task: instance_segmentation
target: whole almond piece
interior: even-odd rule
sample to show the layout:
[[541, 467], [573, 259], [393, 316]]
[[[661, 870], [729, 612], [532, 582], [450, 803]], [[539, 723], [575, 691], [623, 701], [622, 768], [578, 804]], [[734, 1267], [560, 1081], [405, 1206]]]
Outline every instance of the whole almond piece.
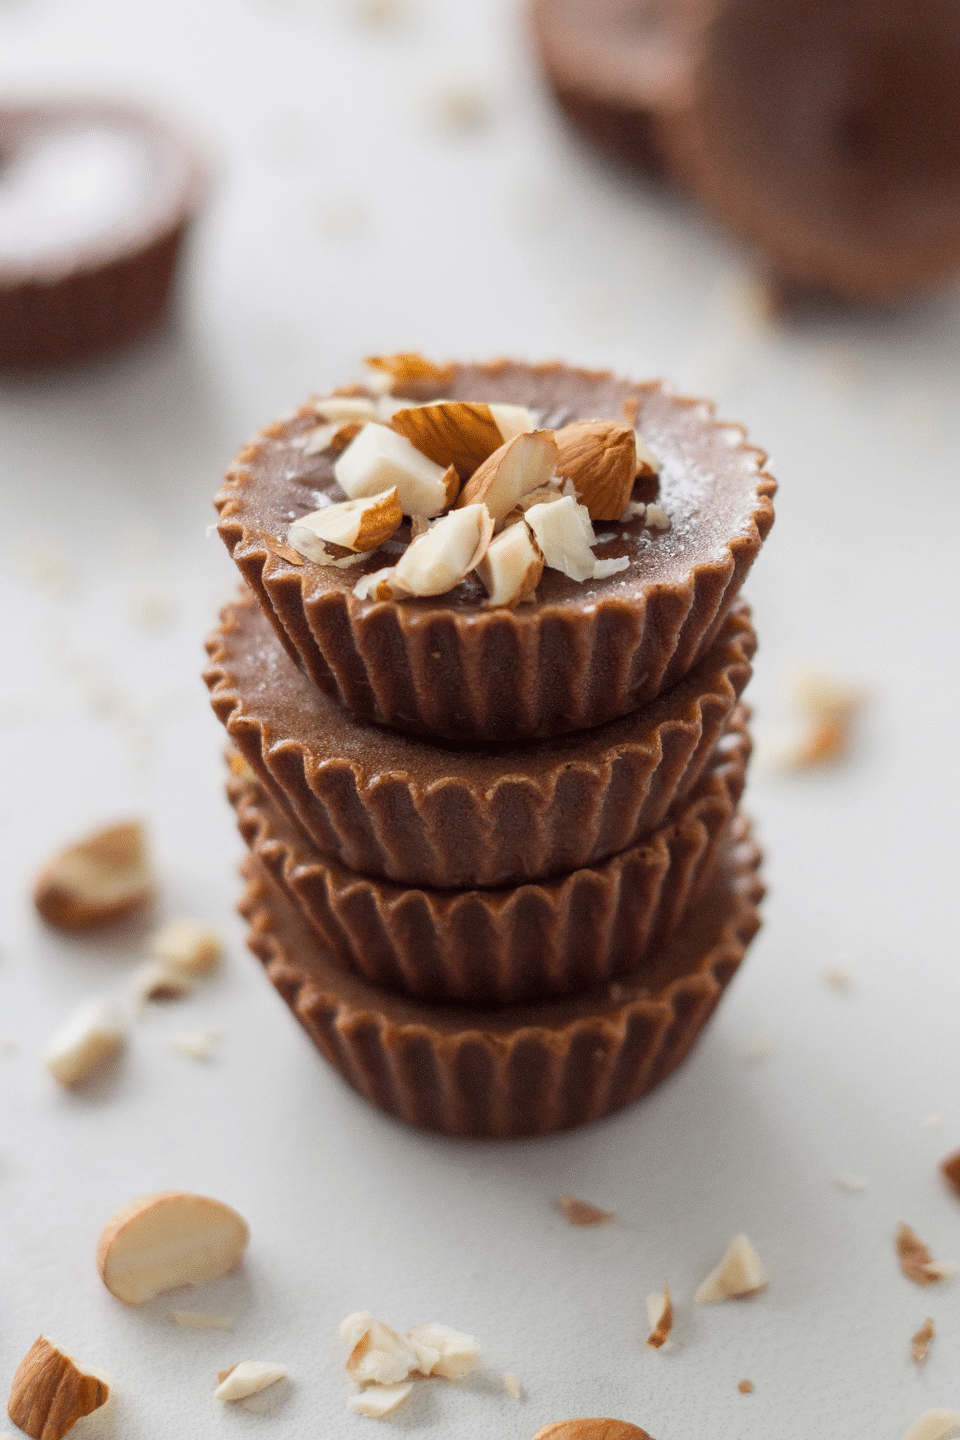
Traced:
[[534, 1435], [533, 1440], [652, 1440], [647, 1431], [629, 1422], [606, 1418], [592, 1418], [588, 1419], [574, 1419], [556, 1422], [544, 1426]]
[[233, 1270], [241, 1260], [250, 1235], [246, 1220], [228, 1205], [212, 1198], [172, 1190], [142, 1197], [122, 1208], [108, 1223], [100, 1237], [96, 1258], [99, 1272], [108, 1290], [127, 1304], [138, 1305], [172, 1289], [217, 1279]]
[[402, 523], [403, 515], [398, 489], [394, 487], [376, 495], [349, 500], [324, 507], [301, 517], [290, 526], [288, 536], [291, 545], [306, 558], [320, 565], [342, 565], [356, 562], [364, 555], [377, 548], [393, 535]]
[[44, 1336], [40, 1336], [20, 1363], [14, 1376], [8, 1403], [8, 1414], [13, 1423], [34, 1440], [59, 1440], [71, 1430], [77, 1421], [102, 1406], [109, 1397], [109, 1386], [97, 1376], [83, 1371], [73, 1359]]
[[37, 910], [47, 923], [65, 930], [78, 930], [119, 920], [148, 905], [154, 899], [154, 882], [147, 858], [144, 828], [139, 822], [127, 822], [98, 830], [62, 850], [44, 868], [35, 884], [34, 899]]
[[391, 423], [395, 430], [409, 440], [423, 454], [441, 466], [453, 465], [461, 481], [468, 480], [483, 462], [503, 445], [503, 436], [489, 404], [458, 401], [440, 401], [432, 404], [404, 408], [394, 414]]
[[559, 453], [557, 475], [571, 479], [592, 520], [617, 521], [623, 515], [630, 497], [637, 470], [636, 438], [632, 428], [609, 420], [598, 420], [572, 424], [556, 430], [555, 437]]
[[483, 502], [496, 522], [504, 518], [524, 496], [545, 486], [554, 473], [558, 462], [558, 450], [552, 431], [534, 431], [521, 433], [496, 449], [475, 472], [463, 488], [457, 502], [457, 508]]

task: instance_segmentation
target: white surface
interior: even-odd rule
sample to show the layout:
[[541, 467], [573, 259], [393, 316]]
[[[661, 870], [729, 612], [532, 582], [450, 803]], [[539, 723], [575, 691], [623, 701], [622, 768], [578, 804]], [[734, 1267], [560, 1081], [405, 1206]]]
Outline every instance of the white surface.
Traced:
[[[434, 1318], [479, 1336], [486, 1379], [422, 1386], [383, 1426], [458, 1440], [527, 1440], [543, 1422], [577, 1414], [623, 1415], [663, 1440], [897, 1440], [922, 1409], [960, 1403], [960, 1283], [917, 1290], [896, 1269], [891, 1237], [905, 1219], [943, 1260], [960, 1259], [960, 1204], [937, 1179], [936, 1161], [960, 1143], [958, 1072], [957, 746], [960, 306], [954, 293], [885, 319], [838, 317], [779, 330], [757, 327], [743, 298], [747, 262], [679, 202], [628, 186], [560, 130], [539, 90], [513, 0], [420, 0], [408, 26], [366, 27], [349, 1], [2, 0], [0, 84], [143, 93], [193, 121], [219, 157], [220, 181], [190, 256], [180, 329], [120, 360], [67, 377], [0, 385], [4, 653], [0, 1035], [16, 1047], [0, 1055], [0, 1391], [41, 1329], [114, 1379], [117, 1402], [76, 1430], [85, 1440], [252, 1436], [321, 1440], [365, 1434], [376, 1422], [348, 1415], [337, 1321], [363, 1306], [399, 1329]], [[790, 666], [807, 661], [864, 684], [873, 698], [857, 753], [837, 771], [791, 779], [755, 772], [749, 799], [769, 855], [767, 924], [714, 1024], [682, 1073], [642, 1105], [598, 1127], [545, 1142], [458, 1144], [403, 1129], [367, 1107], [328, 1071], [245, 951], [233, 907], [240, 845], [222, 792], [221, 735], [199, 680], [203, 636], [233, 585], [232, 566], [206, 528], [219, 473], [246, 433], [322, 384], [351, 377], [363, 353], [415, 347], [437, 355], [562, 354], [710, 392], [770, 450], [782, 488], [775, 531], [748, 584], [763, 645], [751, 694], [760, 730], [777, 724]], [[120, 1068], [80, 1095], [60, 1094], [37, 1060], [48, 1033], [87, 995], [121, 991], [142, 955], [141, 932], [76, 943], [41, 929], [27, 900], [31, 877], [53, 846], [103, 819], [146, 815], [162, 880], [162, 916], [197, 915], [227, 932], [228, 963], [193, 999], [149, 1012]], [[253, 1227], [248, 1264], [230, 1279], [128, 1311], [105, 1292], [92, 1265], [97, 1235], [112, 1211], [139, 1193], [180, 1185], [233, 1203]], [[693, 1310], [690, 1295], [740, 1229], [753, 1239], [772, 1280], [755, 1301]], [[267, 1354], [291, 1374], [249, 1413], [213, 1401], [218, 1368]], [[436, 123], [436, 96], [464, 82], [489, 99], [489, 124], [461, 135]], [[644, 1297], [667, 1279], [677, 1303], [676, 1345], [659, 1355], [645, 1349]], [[553, 1208], [563, 1190], [617, 1211], [616, 1224], [576, 1231]], [[220, 1026], [219, 1055], [203, 1065], [169, 1049], [167, 1037]], [[167, 1317], [184, 1305], [234, 1317], [232, 1332], [184, 1331]], [[909, 1361], [909, 1336], [929, 1313], [939, 1333], [922, 1371]], [[828, 989], [820, 973], [840, 964], [854, 979], [848, 994]], [[863, 1193], [843, 1192], [831, 1177], [852, 1171], [870, 1180]], [[524, 1385], [520, 1404], [501, 1390], [505, 1369]], [[774, 1050], [758, 1063], [744, 1055], [764, 1035]]]

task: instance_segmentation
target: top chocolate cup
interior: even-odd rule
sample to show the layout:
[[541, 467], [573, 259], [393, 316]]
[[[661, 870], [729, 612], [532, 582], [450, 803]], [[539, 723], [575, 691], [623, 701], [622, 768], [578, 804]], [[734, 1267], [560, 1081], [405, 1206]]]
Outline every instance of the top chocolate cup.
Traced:
[[678, 172], [729, 227], [758, 246], [781, 286], [861, 302], [891, 302], [943, 281], [960, 267], [960, 7], [935, 0], [906, 4], [887, 0], [834, 0], [823, 6], [804, 0], [712, 0], [712, 16], [696, 46], [685, 106], [670, 121], [669, 145]]
[[594, 143], [652, 177], [662, 178], [666, 170], [662, 124], [668, 119], [687, 76], [692, 20], [687, 8], [677, 0], [534, 0], [530, 16], [541, 61], [559, 104], [572, 122]]
[[670, 519], [670, 530], [654, 534], [640, 523], [598, 525], [598, 558], [628, 557], [628, 568], [607, 578], [579, 583], [546, 568], [534, 602], [512, 610], [484, 608], [485, 592], [474, 574], [442, 597], [396, 601], [358, 600], [352, 591], [358, 577], [395, 559], [396, 539], [348, 571], [287, 557], [284, 543], [291, 520], [317, 508], [317, 492], [340, 499], [329, 455], [305, 455], [302, 439], [318, 422], [311, 405], [268, 427], [241, 451], [216, 499], [221, 537], [287, 649], [319, 687], [359, 718], [464, 744], [542, 738], [597, 726], [642, 707], [685, 675], [710, 646], [772, 524], [775, 483], [761, 468], [765, 458], [736, 426], [718, 422], [707, 402], [677, 397], [657, 382], [640, 383], [556, 364], [534, 366], [501, 359], [487, 364], [451, 364], [438, 379], [397, 384], [394, 392], [413, 399], [448, 398], [529, 405], [545, 429], [596, 417], [635, 424], [662, 467], [657, 501]]
[[205, 176], [192, 147], [175, 131], [147, 111], [108, 102], [49, 102], [0, 107], [0, 370], [29, 370], [93, 358], [130, 342], [157, 324], [165, 311], [182, 238], [202, 196]]

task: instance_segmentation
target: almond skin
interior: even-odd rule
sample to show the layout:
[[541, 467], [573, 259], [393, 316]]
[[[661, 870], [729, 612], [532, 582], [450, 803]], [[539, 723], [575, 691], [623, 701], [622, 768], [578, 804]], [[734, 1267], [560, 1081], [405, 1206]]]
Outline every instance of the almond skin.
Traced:
[[568, 425], [554, 432], [559, 454], [557, 476], [571, 479], [592, 520], [618, 521], [623, 515], [630, 497], [637, 470], [636, 439], [631, 427], [607, 420], [597, 420]]
[[452, 378], [454, 368], [452, 364], [438, 365], [415, 352], [402, 352], [396, 354], [366, 358], [365, 364], [389, 378], [392, 385], [409, 381], [430, 381], [443, 385]]
[[8, 1403], [8, 1415], [15, 1424], [34, 1440], [59, 1440], [71, 1430], [77, 1421], [102, 1406], [109, 1396], [109, 1386], [96, 1376], [83, 1373], [73, 1360], [45, 1337], [40, 1336], [22, 1360], [14, 1376]]
[[37, 910], [48, 924], [66, 930], [79, 930], [120, 920], [147, 906], [154, 899], [154, 886], [148, 863], [144, 830], [140, 822], [129, 822], [102, 829], [65, 848], [49, 862], [35, 882], [34, 899]]
[[404, 408], [393, 414], [391, 426], [431, 460], [445, 467], [453, 465], [461, 481], [467, 480], [485, 460], [505, 443], [489, 404], [455, 401], [442, 401], [435, 404]]
[[622, 1420], [603, 1418], [592, 1418], [588, 1419], [574, 1419], [547, 1424], [538, 1431], [532, 1440], [652, 1440], [648, 1432], [633, 1424]]

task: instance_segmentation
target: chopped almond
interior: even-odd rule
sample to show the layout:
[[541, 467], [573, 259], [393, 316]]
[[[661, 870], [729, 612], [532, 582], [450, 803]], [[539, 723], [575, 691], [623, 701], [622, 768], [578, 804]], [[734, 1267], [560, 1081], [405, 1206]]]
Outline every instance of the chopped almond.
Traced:
[[926, 1359], [935, 1336], [935, 1325], [933, 1319], [928, 1317], [911, 1338], [911, 1353], [913, 1361], [918, 1365], [923, 1363]]
[[291, 546], [285, 544], [274, 537], [261, 533], [259, 537], [269, 552], [297, 567], [302, 567], [304, 558]]
[[651, 477], [659, 475], [661, 467], [659, 462], [639, 432], [635, 430], [634, 434], [636, 451], [636, 477]]
[[434, 1375], [453, 1380], [459, 1380], [474, 1372], [480, 1364], [481, 1352], [478, 1344], [474, 1337], [436, 1322], [426, 1322], [414, 1327], [405, 1337], [418, 1355], [418, 1369], [425, 1375]]
[[44, 1336], [40, 1336], [20, 1363], [14, 1375], [8, 1405], [9, 1419], [34, 1440], [61, 1440], [81, 1418], [104, 1406], [109, 1396], [109, 1386], [96, 1374], [83, 1371], [69, 1355]]
[[377, 418], [376, 402], [369, 396], [362, 395], [335, 395], [319, 398], [312, 401], [312, 408], [321, 419], [328, 422], [365, 422]]
[[489, 407], [504, 441], [508, 441], [517, 435], [538, 429], [535, 414], [526, 406], [499, 402], [492, 402]]
[[752, 1297], [766, 1288], [768, 1282], [758, 1254], [746, 1235], [740, 1234], [733, 1238], [720, 1262], [694, 1294], [695, 1303], [706, 1304], [728, 1299]]
[[909, 1226], [901, 1223], [896, 1234], [896, 1249], [901, 1269], [904, 1275], [918, 1285], [925, 1286], [953, 1276], [957, 1270], [957, 1265], [947, 1262], [935, 1262], [929, 1249]]
[[908, 1429], [903, 1436], [903, 1440], [947, 1440], [956, 1435], [960, 1420], [960, 1412], [941, 1409], [932, 1409], [924, 1412]]
[[194, 986], [191, 979], [163, 961], [152, 961], [139, 969], [135, 978], [134, 993], [140, 1002], [166, 1002], [184, 998], [193, 992]]
[[453, 464], [461, 481], [467, 481], [481, 465], [503, 445], [503, 437], [489, 404], [458, 401], [439, 401], [435, 403], [404, 408], [394, 413], [391, 423], [395, 431], [406, 437], [422, 454], [445, 468]]
[[338, 1328], [339, 1337], [350, 1346], [351, 1351], [374, 1322], [374, 1318], [370, 1311], [363, 1310], [352, 1313], [341, 1322]]
[[395, 486], [378, 494], [327, 506], [303, 516], [291, 525], [288, 532], [289, 541], [299, 553], [317, 564], [344, 566], [356, 563], [391, 537], [402, 523], [403, 513], [398, 490]]
[[557, 464], [558, 452], [553, 433], [549, 431], [524, 432], [501, 445], [482, 463], [466, 484], [457, 502], [458, 507], [483, 502], [495, 520], [502, 520], [524, 496], [546, 485], [553, 475]]
[[397, 597], [397, 592], [392, 587], [392, 582], [395, 572], [395, 567], [388, 566], [360, 577], [353, 589], [353, 594], [359, 599], [371, 599], [381, 601], [389, 600]]
[[957, 1195], [960, 1196], [960, 1149], [942, 1161], [940, 1166], [941, 1172]]
[[240, 1401], [260, 1392], [286, 1378], [288, 1371], [284, 1366], [275, 1362], [248, 1361], [241, 1362], [218, 1374], [219, 1383], [214, 1392], [215, 1398], [225, 1403]]
[[492, 539], [484, 556], [477, 567], [477, 574], [489, 594], [484, 604], [486, 608], [513, 607], [520, 603], [532, 601], [544, 567], [544, 558], [530, 528], [524, 524], [514, 524]]
[[459, 483], [455, 469], [436, 464], [419, 451], [409, 440], [390, 427], [374, 423], [367, 423], [334, 463], [334, 474], [337, 482], [350, 499], [356, 500], [380, 495], [395, 487], [398, 492], [402, 513], [408, 515], [438, 516], [456, 499]]
[[493, 521], [484, 505], [478, 504], [450, 512], [436, 521], [427, 532], [411, 543], [394, 568], [389, 583], [395, 595], [429, 596], [446, 593], [462, 580], [483, 558], [493, 534]]
[[[190, 917], [168, 922], [156, 930], [149, 940], [150, 953], [168, 968], [188, 977], [195, 977], [209, 974], [217, 967], [222, 951], [222, 939], [216, 931], [202, 922]], [[242, 757], [236, 756], [249, 774], [242, 777], [255, 780], [253, 773]]]
[[130, 822], [101, 829], [64, 849], [49, 862], [36, 882], [34, 897], [37, 910], [46, 922], [61, 929], [78, 930], [122, 919], [151, 903], [154, 897], [154, 882], [148, 861], [144, 828], [139, 822]]
[[402, 1381], [419, 1368], [419, 1359], [411, 1344], [382, 1322], [375, 1321], [361, 1334], [346, 1363], [347, 1374], [358, 1384], [391, 1384]]
[[520, 1382], [517, 1376], [512, 1372], [509, 1371], [504, 1373], [502, 1378], [504, 1389], [511, 1398], [519, 1401], [522, 1397], [522, 1390]]
[[587, 510], [568, 495], [553, 503], [543, 503], [532, 506], [525, 513], [526, 522], [530, 527], [544, 556], [546, 565], [559, 570], [575, 581], [582, 581], [592, 578], [596, 562], [591, 546], [595, 539]]
[[248, 1224], [232, 1207], [208, 1197], [175, 1190], [145, 1196], [126, 1205], [110, 1220], [101, 1235], [96, 1260], [102, 1280], [111, 1293], [127, 1304], [139, 1305], [169, 1290], [217, 1279], [229, 1273], [240, 1263], [250, 1237]]
[[608, 420], [598, 420], [568, 425], [554, 432], [559, 453], [557, 475], [571, 479], [592, 520], [619, 521], [629, 501], [637, 469], [636, 443], [633, 428]]
[[347, 1401], [347, 1408], [353, 1413], [372, 1418], [381, 1418], [395, 1409], [407, 1399], [413, 1388], [413, 1382], [409, 1382], [369, 1386], [359, 1394], [349, 1397]]
[[320, 425], [303, 437], [301, 441], [293, 443], [299, 444], [306, 456], [325, 453], [331, 451], [339, 455], [356, 436], [365, 423], [376, 418], [376, 412], [371, 402], [369, 417], [362, 419], [343, 421], [338, 420]]
[[607, 1418], [577, 1419], [549, 1423], [536, 1432], [532, 1440], [652, 1440], [647, 1432], [638, 1426], [626, 1421]]
[[455, 367], [451, 364], [437, 365], [415, 352], [404, 352], [390, 355], [368, 357], [364, 363], [374, 371], [377, 379], [387, 382], [388, 388], [410, 381], [429, 381], [441, 386], [447, 384], [453, 375]]
[[125, 1047], [127, 1035], [126, 1021], [116, 1005], [107, 1001], [95, 1000], [84, 1003], [54, 1034], [43, 1051], [42, 1060], [47, 1069], [60, 1084], [70, 1087], [80, 1085], [100, 1070]]
[[647, 1338], [646, 1344], [651, 1348], [659, 1349], [666, 1343], [672, 1330], [674, 1315], [669, 1286], [665, 1285], [663, 1294], [651, 1294], [647, 1299], [647, 1311], [651, 1332]]
[[750, 1380], [745, 1378], [740, 1381], [737, 1388], [741, 1394], [753, 1394], [755, 1388], [753, 1384]]
[[170, 1318], [174, 1323], [183, 1328], [198, 1330], [228, 1330], [232, 1328], [233, 1322], [231, 1318], [210, 1313], [185, 1309], [176, 1309], [170, 1312]]
[[566, 1218], [574, 1226], [590, 1226], [605, 1223], [615, 1218], [615, 1212], [606, 1211], [588, 1202], [577, 1199], [566, 1193], [560, 1196], [558, 1203], [559, 1207]]

